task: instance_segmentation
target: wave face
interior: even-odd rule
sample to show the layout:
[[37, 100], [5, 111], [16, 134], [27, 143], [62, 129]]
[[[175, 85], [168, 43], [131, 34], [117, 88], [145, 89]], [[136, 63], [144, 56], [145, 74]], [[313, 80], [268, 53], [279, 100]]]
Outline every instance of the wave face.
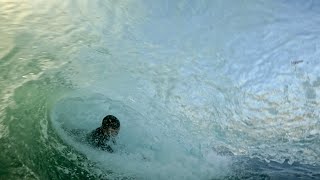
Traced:
[[[302, 1], [228, 1], [223, 0], [209, 1], [170, 0], [156, 1], [139, 0], [135, 1], [114, 0], [45, 1], [37, 0], [30, 2], [0, 0], [0, 175], [0, 179], [233, 179], [275, 179], [292, 178], [315, 179], [320, 178], [320, 110], [320, 73], [319, 54], [320, 41], [318, 31], [320, 3], [310, 0]], [[110, 154], [95, 149], [80, 140], [71, 133], [79, 129], [83, 136], [99, 126], [103, 117], [108, 114], [114, 114], [121, 120], [121, 128], [114, 153]]]

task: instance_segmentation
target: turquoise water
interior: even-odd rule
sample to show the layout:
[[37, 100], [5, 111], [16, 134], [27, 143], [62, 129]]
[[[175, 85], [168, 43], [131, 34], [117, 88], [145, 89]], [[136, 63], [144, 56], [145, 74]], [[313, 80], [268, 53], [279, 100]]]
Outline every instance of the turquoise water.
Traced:
[[[320, 4], [315, 1], [189, 1], [185, 0], [175, 1], [102, 1], [98, 0], [90, 1], [12, 1], [0, 0], [0, 179], [249, 179], [320, 179], [320, 141], [319, 102], [320, 85], [319, 46], [319, 14]], [[88, 132], [99, 126], [101, 119], [107, 114], [115, 114], [121, 121], [121, 131], [113, 154], [102, 152], [80, 142], [69, 133], [73, 130], [78, 129]]]

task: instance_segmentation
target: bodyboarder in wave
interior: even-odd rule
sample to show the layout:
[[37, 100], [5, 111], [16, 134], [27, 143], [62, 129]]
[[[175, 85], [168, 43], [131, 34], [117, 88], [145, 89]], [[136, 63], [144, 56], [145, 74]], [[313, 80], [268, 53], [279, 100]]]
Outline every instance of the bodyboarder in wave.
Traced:
[[110, 145], [117, 143], [115, 142], [115, 138], [118, 134], [120, 129], [120, 122], [115, 116], [111, 115], [108, 115], [103, 119], [101, 127], [99, 127], [87, 135], [87, 140], [89, 143], [89, 144], [102, 150], [105, 150], [111, 153], [113, 152], [113, 150]]

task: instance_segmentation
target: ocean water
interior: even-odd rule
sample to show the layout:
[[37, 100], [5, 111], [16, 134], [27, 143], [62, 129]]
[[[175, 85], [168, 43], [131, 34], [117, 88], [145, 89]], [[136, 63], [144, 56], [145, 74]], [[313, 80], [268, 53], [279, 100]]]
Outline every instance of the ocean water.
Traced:
[[[175, 179], [320, 179], [320, 39], [318, 35], [320, 31], [320, 2], [311, 0], [272, 0], [268, 1], [197, 0], [156, 1], [138, 0], [54, 0], [42, 1], [0, 0], [0, 179]], [[121, 120], [121, 129], [112, 154], [97, 150], [82, 142], [71, 132], [80, 130], [84, 135], [99, 126], [103, 117], [108, 114], [113, 114]]]

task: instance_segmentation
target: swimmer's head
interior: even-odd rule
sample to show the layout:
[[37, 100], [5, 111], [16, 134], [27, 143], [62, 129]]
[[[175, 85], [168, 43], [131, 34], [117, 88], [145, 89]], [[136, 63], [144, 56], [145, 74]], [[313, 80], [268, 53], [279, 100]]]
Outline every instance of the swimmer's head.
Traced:
[[107, 132], [110, 135], [115, 136], [117, 135], [120, 129], [120, 122], [115, 116], [111, 115], [107, 115], [106, 118], [105, 116], [102, 122], [102, 127], [106, 133]]

